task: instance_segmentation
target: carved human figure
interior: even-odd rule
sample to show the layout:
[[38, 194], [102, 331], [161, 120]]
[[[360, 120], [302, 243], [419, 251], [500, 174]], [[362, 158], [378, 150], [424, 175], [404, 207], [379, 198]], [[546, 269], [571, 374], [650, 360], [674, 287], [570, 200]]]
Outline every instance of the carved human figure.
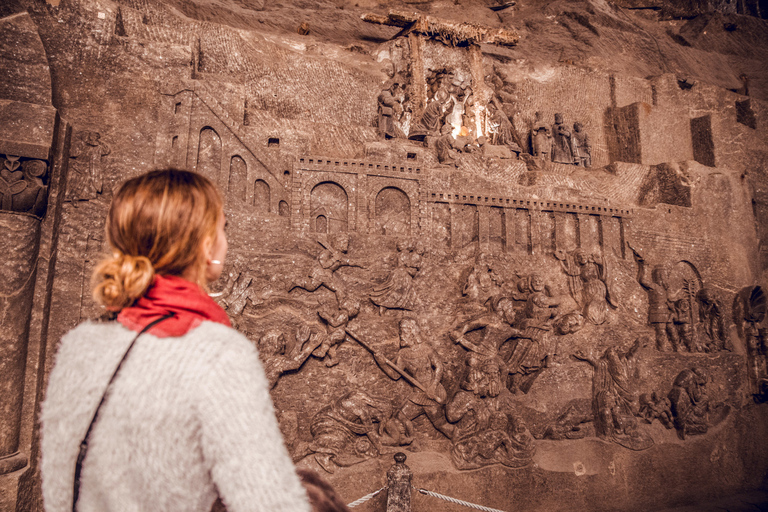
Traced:
[[65, 200], [72, 201], [75, 207], [78, 201], [96, 199], [103, 191], [103, 157], [111, 153], [110, 146], [100, 140], [101, 135], [97, 132], [86, 131], [80, 133], [80, 138], [73, 146], [70, 152], [69, 173]]
[[487, 253], [482, 252], [477, 255], [475, 263], [467, 277], [466, 282], [462, 290], [462, 295], [473, 301], [483, 304], [491, 297], [497, 294], [503, 285], [503, 280], [492, 267], [489, 261], [489, 257]]
[[552, 136], [549, 126], [543, 121], [541, 112], [536, 112], [531, 134], [531, 142], [533, 154], [535, 157], [539, 157], [543, 160], [549, 160], [552, 141], [551, 142]]
[[[504, 343], [513, 338], [523, 336], [522, 332], [514, 327], [516, 319], [516, 313], [513, 301], [503, 296], [497, 296], [492, 300], [490, 312], [463, 324], [449, 333], [449, 337], [455, 342], [474, 353], [481, 358], [489, 358], [498, 356], [501, 348]], [[464, 335], [477, 330], [482, 330], [480, 343], [472, 343]]]
[[571, 132], [564, 123], [562, 114], [556, 112], [555, 117], [555, 122], [552, 126], [552, 161], [560, 163], [573, 164], [574, 162], [571, 136]]
[[347, 467], [378, 456], [385, 451], [384, 446], [398, 446], [400, 425], [392, 417], [392, 407], [387, 401], [373, 397], [361, 391], [350, 391], [320, 410], [312, 419], [310, 426], [310, 432], [313, 438], [312, 443], [302, 443], [293, 455], [294, 462], [311, 453], [315, 453], [315, 459], [322, 468], [332, 474], [338, 467]]
[[670, 429], [674, 427], [671, 409], [671, 403], [668, 397], [660, 395], [654, 390], [651, 394], [645, 393], [640, 395], [639, 402], [640, 406], [639, 415], [644, 421], [650, 424], [657, 418], [665, 428]]
[[761, 286], [748, 286], [743, 288], [735, 295], [732, 307], [732, 316], [739, 336], [745, 344], [748, 360], [752, 392], [756, 394], [762, 393], [762, 382], [768, 374], [766, 366], [766, 343], [765, 329], [760, 329], [759, 325], [764, 321], [768, 307], [768, 298]]
[[471, 352], [467, 357], [468, 370], [459, 390], [446, 407], [446, 418], [456, 425], [451, 454], [455, 466], [459, 469], [473, 469], [493, 464], [501, 464], [511, 467], [523, 467], [530, 464], [535, 450], [532, 438], [522, 419], [515, 414], [511, 394], [503, 385], [503, 379], [506, 372], [504, 362], [498, 357], [481, 359]]
[[500, 107], [495, 106], [494, 111], [491, 117], [489, 130], [491, 134], [490, 141], [491, 145], [501, 145], [506, 146], [518, 156], [523, 150], [517, 142], [514, 129], [510, 120]]
[[673, 322], [679, 341], [679, 348], [683, 348], [690, 352], [699, 352], [702, 350], [696, 343], [694, 339], [693, 322], [693, 314], [690, 301], [688, 297], [681, 297], [672, 304], [673, 316]]
[[547, 292], [547, 287], [542, 277], [538, 274], [532, 274], [528, 280], [529, 291], [523, 311], [523, 317], [517, 325], [523, 333], [517, 340], [507, 362], [512, 379], [508, 384], [510, 390], [516, 393], [520, 391], [526, 394], [536, 378], [548, 365], [555, 352], [555, 348], [550, 345], [546, 335], [552, 331], [552, 321], [556, 316], [556, 309], [560, 304], [560, 298], [550, 296]]
[[[434, 427], [448, 437], [452, 437], [454, 428], [446, 421], [444, 410], [447, 393], [441, 382], [443, 371], [443, 365], [435, 350], [427, 343], [423, 342], [417, 322], [410, 318], [403, 318], [399, 325], [399, 342], [400, 348], [395, 359], [395, 365], [404, 371], [425, 389], [419, 389], [415, 386], [397, 413], [397, 417], [405, 427], [405, 438], [410, 441], [414, 435], [414, 426], [412, 420], [424, 413], [432, 423]], [[377, 363], [387, 376], [394, 380], [400, 379], [402, 375], [390, 365], [381, 354], [373, 353]]]
[[586, 320], [598, 326], [606, 321], [609, 305], [616, 309], [615, 294], [610, 293], [608, 270], [605, 260], [599, 253], [590, 255], [584, 250], [579, 248], [569, 253], [559, 250], [554, 253], [555, 257], [560, 261], [565, 272], [569, 278], [569, 288], [571, 295], [579, 306], [582, 313]]
[[309, 292], [313, 292], [323, 286], [335, 294], [339, 304], [345, 298], [346, 292], [343, 283], [334, 273], [343, 266], [359, 266], [352, 263], [347, 255], [349, 247], [349, 235], [342, 233], [332, 237], [329, 244], [321, 244], [324, 250], [318, 255], [316, 264], [310, 273], [308, 277], [293, 283], [289, 289], [289, 292], [297, 288], [301, 288]]
[[708, 430], [708, 415], [710, 408], [709, 399], [705, 387], [709, 377], [703, 369], [695, 367], [680, 372], [674, 382], [673, 387], [668, 396], [671, 403], [671, 411], [674, 418], [674, 425], [680, 438], [684, 439], [690, 435], [705, 434]]
[[704, 347], [707, 352], [726, 350], [730, 351], [732, 348], [725, 326], [724, 317], [724, 307], [721, 301], [717, 299], [713, 291], [707, 288], [703, 288], [697, 293], [697, 298], [699, 309], [699, 322], [703, 323], [704, 332], [708, 339], [706, 346]]
[[231, 317], [237, 318], [241, 315], [249, 300], [253, 304], [257, 304], [261, 303], [261, 298], [255, 288], [253, 278], [247, 273], [235, 270], [229, 274], [226, 284], [218, 301]]
[[319, 358], [324, 358], [326, 366], [330, 367], [335, 366], [339, 362], [336, 356], [338, 345], [346, 339], [346, 328], [350, 320], [356, 317], [360, 309], [360, 303], [356, 299], [346, 296], [335, 310], [319, 310], [318, 314], [328, 327], [328, 331], [322, 338], [322, 343], [313, 351], [312, 356]]
[[634, 450], [646, 449], [653, 445], [653, 439], [639, 430], [635, 416], [639, 414], [639, 406], [632, 371], [637, 354], [642, 345], [638, 338], [627, 351], [620, 351], [614, 347], [607, 348], [599, 358], [591, 352], [577, 351], [572, 357], [588, 362], [594, 367], [593, 388], [593, 408], [595, 429], [598, 436]]
[[410, 311], [414, 308], [415, 294], [413, 281], [421, 267], [425, 250], [423, 244], [415, 243], [411, 240], [402, 239], [397, 242], [397, 257], [396, 266], [383, 283], [375, 287], [370, 296], [371, 302], [380, 308], [378, 313], [382, 314], [388, 309], [396, 309]]
[[648, 294], [649, 308], [649, 323], [653, 326], [656, 336], [656, 346], [659, 351], [667, 350], [667, 340], [671, 345], [673, 350], [678, 351], [680, 346], [679, 337], [674, 324], [674, 313], [673, 305], [675, 301], [679, 299], [678, 294], [669, 290], [667, 270], [662, 266], [654, 267], [650, 281], [647, 276], [645, 261], [633, 248], [634, 257], [638, 265], [638, 281]]
[[573, 151], [574, 162], [577, 166], [586, 167], [591, 167], [591, 144], [588, 134], [583, 129], [583, 125], [579, 122], [575, 122], [573, 126], [573, 131], [571, 135], [571, 144]]
[[378, 107], [378, 133], [380, 137], [387, 139], [404, 137], [404, 135], [396, 123], [397, 116], [402, 113], [402, 106], [397, 97], [400, 84], [398, 81], [393, 81], [389, 86], [382, 90], [377, 99]]
[[436, 92], [435, 96], [427, 106], [417, 122], [411, 126], [408, 138], [412, 140], [424, 140], [426, 136], [436, 135], [441, 132], [445, 110], [450, 103], [450, 95], [445, 89], [441, 88]]
[[316, 334], [310, 334], [310, 327], [304, 326], [295, 333], [296, 344], [290, 354], [286, 354], [286, 341], [282, 332], [274, 329], [269, 331], [259, 339], [258, 344], [259, 354], [263, 361], [266, 374], [271, 388], [275, 387], [281, 375], [290, 371], [298, 370], [322, 341], [322, 337]]
[[435, 140], [435, 146], [437, 153], [437, 157], [440, 164], [451, 165], [458, 167], [459, 163], [459, 158], [458, 153], [454, 146], [455, 139], [452, 134], [452, 125], [446, 124], [441, 127], [441, 135]]

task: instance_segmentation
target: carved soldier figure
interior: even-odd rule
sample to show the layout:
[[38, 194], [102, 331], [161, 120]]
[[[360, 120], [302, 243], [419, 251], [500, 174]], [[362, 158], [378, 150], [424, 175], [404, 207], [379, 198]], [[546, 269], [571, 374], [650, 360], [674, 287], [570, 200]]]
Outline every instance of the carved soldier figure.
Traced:
[[271, 388], [274, 388], [281, 375], [287, 372], [299, 369], [310, 355], [322, 342], [322, 337], [316, 334], [310, 334], [310, 327], [304, 326], [296, 332], [296, 344], [290, 355], [286, 355], [286, 343], [283, 333], [277, 330], [271, 330], [259, 339], [258, 344], [259, 354], [264, 362], [264, 368]]
[[596, 431], [599, 437], [609, 439], [621, 445], [634, 450], [646, 449], [653, 445], [653, 439], [639, 431], [635, 417], [639, 412], [638, 398], [634, 386], [631, 370], [642, 340], [638, 339], [626, 352], [621, 352], [614, 347], [610, 347], [598, 358], [590, 353], [576, 352], [573, 357], [590, 363], [595, 369], [593, 380], [593, 408]]
[[400, 88], [399, 82], [394, 81], [380, 93], [377, 99], [378, 105], [378, 135], [386, 139], [403, 137], [404, 135], [395, 122], [396, 117], [402, 112], [402, 106], [397, 98], [398, 89]]
[[391, 419], [391, 407], [386, 401], [372, 397], [362, 391], [350, 391], [319, 411], [312, 419], [310, 429], [313, 439], [311, 443], [302, 443], [293, 455], [294, 462], [314, 452], [316, 461], [326, 472], [333, 473], [337, 466], [347, 467], [381, 455], [384, 446], [395, 446], [399, 441], [389, 436], [390, 431], [397, 437], [398, 426]]
[[329, 367], [335, 366], [339, 362], [336, 358], [336, 353], [338, 345], [346, 339], [346, 328], [350, 320], [356, 317], [360, 309], [360, 302], [350, 297], [345, 297], [336, 311], [321, 310], [317, 312], [321, 318], [329, 327], [328, 334], [322, 337], [322, 343], [313, 351], [312, 355], [318, 358], [325, 358], [325, 365]]
[[675, 352], [679, 350], [679, 337], [674, 325], [674, 315], [673, 304], [679, 298], [669, 290], [667, 282], [668, 276], [666, 269], [662, 266], [655, 267], [652, 272], [652, 279], [648, 280], [646, 275], [645, 260], [632, 248], [638, 267], [638, 273], [637, 280], [647, 293], [649, 302], [649, 322], [654, 328], [656, 335], [656, 344], [659, 351], [667, 350], [667, 339]]
[[563, 115], [559, 113], [555, 113], [555, 122], [552, 126], [552, 161], [560, 163], [574, 164], [573, 152], [571, 144], [571, 133], [567, 126], [563, 123]]
[[575, 122], [573, 126], [573, 131], [571, 137], [571, 141], [574, 159], [574, 163], [579, 166], [586, 167], [591, 167], [591, 146], [589, 137], [587, 133], [583, 131], [583, 127], [581, 123]]
[[[465, 323], [459, 328], [449, 333], [451, 339], [465, 348], [477, 354], [480, 358], [496, 357], [503, 344], [512, 338], [522, 336], [522, 331], [512, 327], [516, 319], [516, 314], [513, 301], [503, 296], [498, 296], [492, 300], [492, 312]], [[483, 328], [482, 340], [477, 345], [465, 339], [465, 334]]]
[[504, 363], [497, 357], [487, 358], [482, 360], [471, 353], [467, 358], [468, 371], [461, 384], [461, 388], [446, 407], [446, 416], [456, 427], [451, 454], [454, 465], [459, 469], [472, 469], [498, 463], [511, 467], [523, 467], [530, 464], [535, 449], [532, 438], [522, 419], [515, 416], [510, 392], [503, 387], [502, 379], [506, 372]]
[[539, 157], [543, 160], [549, 160], [551, 145], [551, 140], [552, 136], [549, 126], [544, 123], [541, 112], [536, 112], [535, 119], [531, 134], [532, 151], [534, 156]]
[[536, 273], [528, 278], [528, 286], [530, 290], [523, 311], [523, 317], [519, 324], [522, 334], [517, 340], [511, 355], [507, 361], [512, 378], [508, 388], [514, 392], [520, 391], [527, 393], [535, 379], [549, 363], [554, 351], [545, 340], [545, 335], [552, 330], [552, 321], [556, 315], [556, 308], [560, 303], [560, 298], [550, 296], [547, 292], [547, 287], [542, 277]]
[[[394, 364], [402, 369], [423, 386], [425, 390], [413, 389], [404, 404], [398, 412], [396, 417], [404, 424], [406, 439], [411, 440], [414, 434], [414, 427], [412, 420], [422, 414], [426, 414], [434, 427], [449, 438], [453, 435], [454, 428], [446, 420], [443, 406], [447, 398], [446, 390], [440, 382], [443, 374], [443, 365], [434, 349], [422, 341], [417, 322], [413, 319], [405, 318], [400, 321], [399, 330], [399, 340], [400, 348]], [[374, 357], [377, 363], [387, 376], [394, 380], [401, 379], [401, 374], [390, 366], [385, 358], [378, 353], [374, 353]]]
[[413, 310], [415, 295], [413, 287], [413, 280], [421, 267], [424, 250], [423, 244], [415, 244], [410, 240], [398, 240], [397, 247], [398, 252], [396, 267], [383, 283], [375, 287], [370, 296], [371, 302], [379, 307], [379, 313], [383, 314], [385, 310], [390, 309]]
[[344, 266], [357, 266], [351, 262], [347, 254], [349, 247], [349, 236], [344, 233], [335, 236], [331, 239], [331, 243], [327, 245], [320, 243], [325, 249], [317, 256], [317, 263], [308, 277], [301, 280], [295, 283], [289, 288], [289, 292], [296, 288], [301, 288], [307, 291], [312, 292], [316, 291], [320, 286], [324, 286], [336, 295], [337, 301], [340, 303], [345, 298], [346, 294], [343, 284], [335, 275], [336, 270]]
[[568, 254], [560, 250], [554, 253], [555, 257], [561, 261], [564, 270], [569, 277], [569, 287], [572, 297], [580, 307], [582, 313], [587, 320], [594, 324], [599, 325], [606, 321], [608, 306], [618, 307], [614, 300], [614, 295], [610, 293], [607, 268], [604, 258], [598, 254], [589, 255], [584, 249], [579, 248]]

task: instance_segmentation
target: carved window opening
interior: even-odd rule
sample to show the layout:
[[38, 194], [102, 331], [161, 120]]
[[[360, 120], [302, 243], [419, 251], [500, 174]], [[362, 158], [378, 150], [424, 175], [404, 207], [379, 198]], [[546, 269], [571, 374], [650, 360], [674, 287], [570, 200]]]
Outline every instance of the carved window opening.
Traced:
[[318, 215], [315, 220], [315, 232], [322, 233], [328, 233], [328, 222], [326, 216], [322, 215]]
[[255, 181], [254, 188], [253, 205], [257, 211], [267, 213], [270, 211], [270, 186], [263, 180], [260, 179]]
[[247, 185], [247, 163], [238, 155], [236, 155], [231, 158], [228, 188], [228, 195], [242, 202], [246, 202]]
[[416, 153], [409, 153], [411, 152], [407, 153], [407, 159], [412, 160], [416, 160], [417, 158], [417, 157]]
[[178, 115], [181, 109], [182, 103], [181, 101], [180, 101], [178, 102], [176, 102], [174, 108], [174, 114]]
[[173, 136], [171, 143], [171, 148], [175, 148], [178, 142], [178, 136]]
[[268, 141], [268, 147], [275, 147], [279, 146], [280, 142], [279, 138], [275, 138], [277, 137], [273, 138], [269, 138]]
[[283, 200], [282, 199], [279, 203], [278, 208], [278, 212], [281, 217], [287, 217], [290, 215], [289, 206], [287, 202]]
[[386, 187], [377, 194], [375, 201], [375, 232], [379, 234], [400, 236], [410, 234], [410, 216], [411, 204], [407, 194], [398, 188], [394, 187]]
[[325, 219], [326, 230], [320, 232], [332, 233], [348, 231], [348, 196], [343, 187], [336, 183], [328, 181], [320, 183], [313, 188], [310, 195], [310, 208], [312, 223], [315, 227], [317, 232], [318, 224], [316, 220], [319, 216], [323, 216]]
[[[222, 142], [220, 137], [216, 131], [210, 127], [205, 127], [200, 131], [198, 151], [198, 164], [197, 171], [221, 186], [220, 177], [222, 157]], [[226, 180], [224, 185], [227, 185]]]
[[690, 123], [694, 160], [706, 166], [715, 167], [715, 162], [714, 145], [712, 133], [711, 119], [710, 115], [700, 117], [691, 119]]
[[735, 105], [736, 107], [736, 112], [737, 122], [753, 129], [757, 128], [756, 116], [751, 107], [751, 99], [747, 99], [742, 101], [736, 101]]
[[290, 172], [289, 170], [285, 170], [284, 172], [284, 176], [290, 176]]

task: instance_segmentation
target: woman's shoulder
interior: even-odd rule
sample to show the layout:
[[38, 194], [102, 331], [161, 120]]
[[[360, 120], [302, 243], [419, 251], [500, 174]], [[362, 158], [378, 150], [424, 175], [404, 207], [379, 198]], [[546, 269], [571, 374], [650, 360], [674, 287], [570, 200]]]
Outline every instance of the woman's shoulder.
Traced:
[[218, 323], [204, 320], [201, 324], [183, 336], [187, 343], [199, 344], [201, 348], [209, 352], [211, 351], [216, 353], [218, 357], [227, 359], [236, 358], [258, 359], [258, 352], [254, 343], [244, 335], [231, 327]]

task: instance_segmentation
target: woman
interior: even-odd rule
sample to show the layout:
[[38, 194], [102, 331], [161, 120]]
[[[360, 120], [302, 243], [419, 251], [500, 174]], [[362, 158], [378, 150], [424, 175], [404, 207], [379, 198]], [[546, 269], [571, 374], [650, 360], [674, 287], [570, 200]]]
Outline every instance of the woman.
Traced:
[[127, 181], [115, 196], [108, 215], [106, 229], [113, 256], [100, 264], [94, 275], [94, 298], [117, 316], [114, 322], [84, 322], [61, 340], [41, 414], [43, 494], [46, 512], [70, 511], [73, 506], [73, 485], [79, 442], [83, 439], [111, 377], [132, 341], [148, 324], [171, 314], [139, 337], [121, 365], [92, 426], [80, 477], [77, 512], [134, 510], [208, 512], [218, 495], [229, 511], [306, 511], [311, 508], [283, 442], [271, 403], [268, 383], [253, 344], [231, 328], [225, 312], [206, 295], [207, 285], [220, 277], [227, 247], [221, 196], [209, 180], [192, 172], [169, 170], [152, 172]]

